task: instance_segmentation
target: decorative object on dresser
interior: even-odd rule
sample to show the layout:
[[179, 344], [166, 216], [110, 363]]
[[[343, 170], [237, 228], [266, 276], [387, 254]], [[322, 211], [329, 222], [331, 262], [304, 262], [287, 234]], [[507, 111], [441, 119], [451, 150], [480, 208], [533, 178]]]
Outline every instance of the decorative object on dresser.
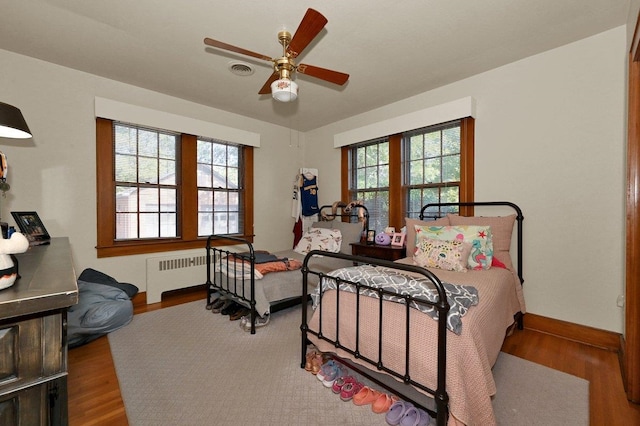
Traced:
[[66, 329], [67, 309], [78, 301], [78, 292], [68, 238], [53, 238], [51, 244], [31, 248], [26, 253], [18, 254], [21, 278], [10, 288], [0, 292], [0, 363], [3, 367], [0, 376], [0, 423], [11, 425], [68, 425], [67, 388], [67, 350]]
[[11, 212], [13, 217], [21, 231], [25, 235], [29, 241], [30, 245], [34, 245], [49, 244], [51, 238], [38, 215], [36, 211], [22, 211], [18, 212]]

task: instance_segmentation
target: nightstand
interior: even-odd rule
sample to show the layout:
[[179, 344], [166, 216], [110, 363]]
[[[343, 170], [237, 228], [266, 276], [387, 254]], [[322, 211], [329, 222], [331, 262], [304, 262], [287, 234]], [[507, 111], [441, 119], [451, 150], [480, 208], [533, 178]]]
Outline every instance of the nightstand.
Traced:
[[386, 260], [393, 261], [406, 257], [406, 249], [403, 245], [402, 247], [389, 245], [385, 246], [373, 244], [357, 243], [352, 243], [352, 255], [369, 257]]

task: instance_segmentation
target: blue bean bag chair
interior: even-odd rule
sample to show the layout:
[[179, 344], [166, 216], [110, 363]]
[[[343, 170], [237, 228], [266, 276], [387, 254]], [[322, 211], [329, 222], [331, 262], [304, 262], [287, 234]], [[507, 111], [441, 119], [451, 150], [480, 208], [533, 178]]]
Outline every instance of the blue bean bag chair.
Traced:
[[89, 268], [84, 270], [78, 278], [79, 302], [68, 310], [68, 322], [67, 332], [69, 347], [72, 348], [83, 345], [120, 328], [128, 324], [133, 319], [133, 304], [131, 299], [138, 292], [138, 288], [132, 284], [122, 283], [103, 273]]

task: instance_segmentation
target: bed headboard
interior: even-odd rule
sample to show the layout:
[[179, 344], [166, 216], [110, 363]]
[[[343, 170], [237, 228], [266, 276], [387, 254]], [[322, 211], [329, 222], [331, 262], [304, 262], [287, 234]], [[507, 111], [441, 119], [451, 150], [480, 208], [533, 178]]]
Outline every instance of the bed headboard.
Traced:
[[320, 207], [319, 214], [319, 221], [328, 221], [335, 220], [337, 217], [340, 221], [353, 222], [363, 221], [363, 235], [366, 235], [369, 229], [368, 227], [369, 221], [369, 214], [368, 209], [364, 205], [357, 201], [347, 202], [338, 201], [330, 205], [324, 205]]
[[460, 211], [460, 207], [477, 207], [486, 206], [499, 208], [504, 207], [510, 208], [516, 212], [517, 262], [517, 272], [521, 283], [524, 283], [522, 268], [523, 260], [522, 251], [523, 253], [523, 223], [524, 217], [519, 206], [511, 202], [503, 201], [493, 201], [491, 202], [468, 202], [446, 203], [430, 203], [425, 205], [421, 208], [419, 216], [420, 220], [433, 220], [445, 216], [449, 213], [456, 214]]

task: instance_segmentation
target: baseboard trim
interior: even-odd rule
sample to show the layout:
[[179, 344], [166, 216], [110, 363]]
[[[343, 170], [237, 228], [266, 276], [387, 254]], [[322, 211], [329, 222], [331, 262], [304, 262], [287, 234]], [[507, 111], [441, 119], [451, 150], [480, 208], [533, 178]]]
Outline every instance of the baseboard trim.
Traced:
[[596, 347], [615, 352], [620, 353], [622, 349], [621, 342], [621, 334], [556, 319], [546, 317], [530, 313], [524, 315], [524, 328], [541, 332]]

